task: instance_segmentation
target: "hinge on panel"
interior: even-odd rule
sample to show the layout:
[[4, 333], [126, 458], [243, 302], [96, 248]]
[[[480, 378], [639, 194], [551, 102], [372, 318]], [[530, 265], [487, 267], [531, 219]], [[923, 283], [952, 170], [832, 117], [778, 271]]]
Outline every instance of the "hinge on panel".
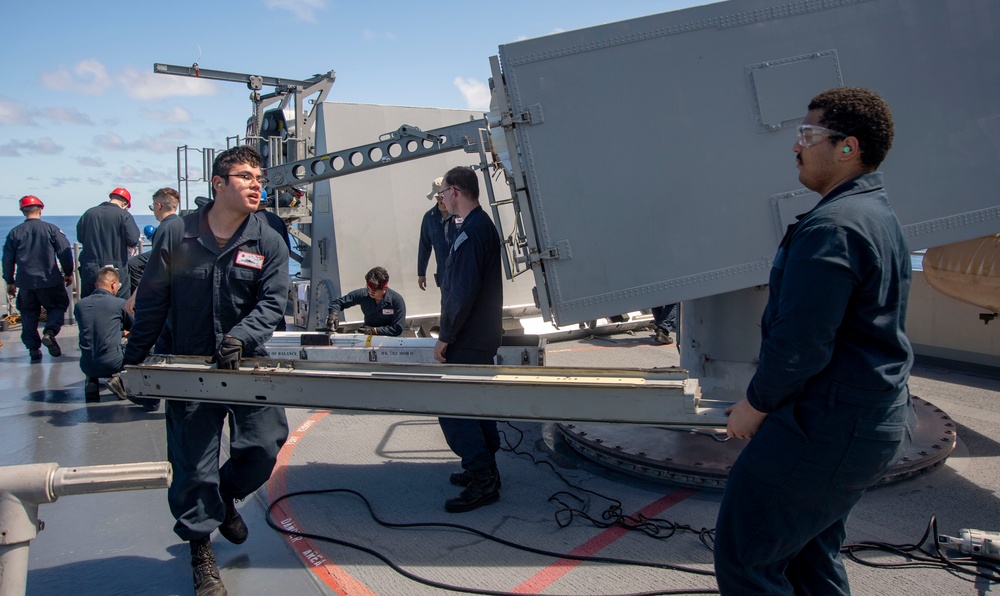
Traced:
[[549, 246], [539, 252], [530, 255], [529, 260], [533, 263], [537, 263], [543, 260], [560, 260], [573, 258], [569, 240], [557, 241], [554, 246]]
[[510, 115], [504, 118], [501, 123], [504, 127], [518, 125], [531, 125], [540, 124], [544, 121], [542, 108], [540, 104], [534, 104], [529, 106], [527, 111]]

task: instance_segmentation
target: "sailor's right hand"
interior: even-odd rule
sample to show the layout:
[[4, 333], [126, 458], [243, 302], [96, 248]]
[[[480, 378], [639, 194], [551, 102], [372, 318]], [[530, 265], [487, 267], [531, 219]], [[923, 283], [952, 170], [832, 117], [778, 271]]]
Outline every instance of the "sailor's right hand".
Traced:
[[426, 276], [418, 276], [418, 286], [420, 290], [425, 291], [426, 289]]
[[67, 275], [69, 276], [64, 276], [64, 282], [66, 287], [67, 287], [71, 286], [74, 280], [73, 276], [71, 275]]
[[335, 312], [329, 314], [326, 320], [325, 327], [326, 331], [333, 332], [339, 325], [339, 314]]
[[8, 284], [7, 285], [7, 293], [12, 297], [16, 295], [16, 286], [14, 283], [10, 283]]

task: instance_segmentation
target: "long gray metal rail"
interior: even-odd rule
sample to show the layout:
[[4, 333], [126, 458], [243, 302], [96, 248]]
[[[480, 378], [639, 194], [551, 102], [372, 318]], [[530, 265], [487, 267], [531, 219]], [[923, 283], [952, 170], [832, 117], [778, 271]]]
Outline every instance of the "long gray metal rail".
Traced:
[[306, 361], [244, 360], [241, 370], [218, 370], [203, 357], [155, 356], [138, 366], [128, 366], [122, 376], [128, 393], [135, 396], [212, 402], [398, 413], [469, 418], [579, 422], [609, 422], [661, 426], [722, 427], [726, 426], [725, 403], [702, 400], [698, 380], [689, 378], [686, 370], [675, 368], [653, 369], [606, 369], [521, 366], [495, 366], [364, 363], [319, 363]]

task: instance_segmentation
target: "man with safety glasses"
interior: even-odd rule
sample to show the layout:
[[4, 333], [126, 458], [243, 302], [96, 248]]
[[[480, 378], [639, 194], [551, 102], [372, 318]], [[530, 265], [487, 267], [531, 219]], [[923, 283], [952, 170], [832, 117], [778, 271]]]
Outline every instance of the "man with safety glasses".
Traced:
[[717, 580], [722, 594], [850, 594], [850, 587], [840, 554], [849, 513], [868, 487], [874, 485], [905, 452], [916, 423], [907, 383], [914, 356], [904, 328], [911, 273], [910, 256], [902, 228], [889, 203], [879, 168], [893, 141], [893, 118], [884, 100], [868, 89], [840, 87], [820, 93], [811, 102], [794, 146], [801, 184], [822, 196], [817, 205], [788, 228], [775, 257], [769, 280], [769, 299], [761, 321], [762, 337], [758, 366], [743, 400], [729, 408], [728, 436], [750, 440], [731, 469], [718, 518], [714, 551]]
[[[462, 221], [448, 255], [441, 284], [442, 298], [439, 335], [435, 347], [435, 359], [442, 363], [486, 365], [493, 364], [502, 339], [503, 294], [499, 235], [494, 224], [480, 204], [478, 180], [475, 171], [466, 167], [455, 167], [445, 174], [440, 193], [449, 212]], [[465, 488], [461, 493], [445, 501], [445, 510], [451, 513], [467, 512], [499, 500], [501, 481], [495, 458], [500, 442], [497, 421], [440, 417], [439, 424], [448, 445], [461, 459], [462, 471], [450, 474], [449, 483]]]
[[[238, 146], [218, 154], [212, 168], [211, 187], [214, 200], [198, 211], [160, 225], [136, 296], [135, 321], [123, 358], [126, 365], [142, 362], [154, 344], [165, 353], [211, 356], [219, 369], [239, 369], [242, 357], [267, 357], [265, 345], [285, 310], [289, 286], [288, 251], [282, 237], [254, 214], [267, 181], [261, 174], [261, 156], [249, 146]], [[283, 408], [169, 400], [165, 406], [168, 454], [174, 478], [168, 492], [168, 504], [176, 520], [174, 532], [189, 543], [196, 596], [213, 596], [226, 594], [209, 537], [216, 528], [226, 540], [239, 545], [248, 538], [248, 529], [235, 505], [267, 482], [289, 430]], [[228, 422], [229, 458], [220, 466], [221, 441]], [[166, 342], [159, 341], [165, 324], [170, 328]]]
[[326, 323], [326, 331], [334, 331], [339, 325], [340, 315], [343, 310], [353, 306], [360, 306], [364, 317], [364, 324], [356, 331], [367, 335], [400, 336], [405, 325], [406, 311], [405, 303], [401, 295], [388, 287], [389, 275], [383, 267], [375, 267], [365, 274], [366, 287], [355, 290], [332, 301], [330, 305], [330, 310]]

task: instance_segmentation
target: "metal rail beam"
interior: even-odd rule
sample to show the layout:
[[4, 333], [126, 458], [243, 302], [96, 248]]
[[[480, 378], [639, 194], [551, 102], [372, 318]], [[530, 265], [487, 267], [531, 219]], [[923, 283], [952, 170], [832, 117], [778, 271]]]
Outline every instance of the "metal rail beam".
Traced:
[[220, 370], [205, 362], [205, 357], [153, 356], [141, 365], [127, 367], [122, 376], [126, 391], [133, 396], [225, 403], [314, 408], [487, 419], [586, 422], [610, 422], [647, 425], [674, 425], [694, 427], [725, 427], [727, 418], [723, 409], [731, 404], [702, 400], [697, 379], [688, 378], [687, 371], [677, 368], [649, 369], [599, 369], [519, 366], [513, 367], [458, 365], [319, 363], [270, 360], [244, 360], [241, 370]]
[[480, 130], [489, 128], [485, 118], [439, 128], [425, 132], [414, 126], [403, 125], [395, 131], [386, 134], [377, 142], [296, 161], [270, 166], [267, 171], [269, 193], [284, 187], [313, 183], [353, 173], [420, 158], [435, 154], [462, 149], [469, 153], [479, 152]]
[[153, 67], [154, 73], [225, 81], [246, 83], [250, 89], [259, 89], [263, 86], [269, 86], [284, 90], [293, 87], [308, 87], [324, 79], [332, 79], [334, 76], [332, 71], [324, 75], [318, 75], [306, 80], [297, 80], [285, 78], [222, 71], [200, 68], [196, 63], [189, 67], [155, 63]]

